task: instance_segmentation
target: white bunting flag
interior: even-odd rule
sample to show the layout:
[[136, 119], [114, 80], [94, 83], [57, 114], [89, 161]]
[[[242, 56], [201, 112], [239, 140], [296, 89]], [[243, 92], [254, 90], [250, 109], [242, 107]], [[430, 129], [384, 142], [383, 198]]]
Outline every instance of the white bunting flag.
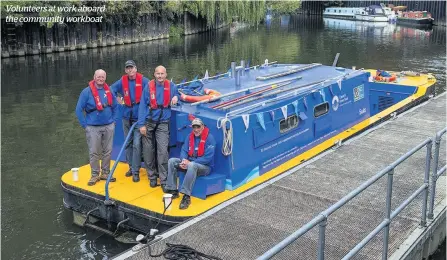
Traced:
[[207, 69], [203, 78], [204, 80], [208, 80], [209, 76], [208, 70]]
[[243, 117], [242, 118], [244, 122], [244, 123], [246, 130], [245, 128], [245, 132], [247, 132], [249, 125], [249, 116], [251, 115], [245, 114], [241, 116]]
[[338, 80], [337, 81], [338, 86], [341, 92], [342, 89], [342, 80], [340, 79]]
[[319, 91], [321, 96], [323, 100], [323, 102], [327, 102], [326, 101], [324, 90], [321, 90]]
[[295, 113], [298, 117], [298, 100], [297, 100], [293, 102], [292, 101], [292, 106], [293, 104], [295, 111]]
[[285, 119], [287, 119], [287, 105], [286, 105], [282, 107], [281, 108], [282, 112]]
[[266, 128], [264, 122], [264, 120], [263, 113], [257, 113], [256, 115], [259, 123], [265, 132]]

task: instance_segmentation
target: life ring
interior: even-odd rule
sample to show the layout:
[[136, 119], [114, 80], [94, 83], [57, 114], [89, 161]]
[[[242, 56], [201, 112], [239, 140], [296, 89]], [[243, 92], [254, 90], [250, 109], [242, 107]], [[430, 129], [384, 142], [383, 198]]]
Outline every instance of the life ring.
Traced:
[[204, 89], [205, 95], [199, 96], [194, 96], [183, 94], [182, 93], [180, 99], [186, 102], [196, 102], [204, 100], [206, 100], [222, 95], [218, 91], [210, 89]]
[[374, 80], [380, 82], [391, 82], [396, 81], [397, 77], [396, 75], [393, 75], [389, 77], [377, 76], [374, 77]]

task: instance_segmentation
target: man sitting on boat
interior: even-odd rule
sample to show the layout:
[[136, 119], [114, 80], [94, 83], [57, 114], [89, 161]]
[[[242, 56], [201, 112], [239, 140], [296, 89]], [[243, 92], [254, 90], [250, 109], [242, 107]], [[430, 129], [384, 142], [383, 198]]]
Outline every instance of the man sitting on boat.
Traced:
[[[85, 89], [81, 93], [76, 108], [76, 114], [81, 125], [85, 130], [89, 153], [91, 172], [91, 179], [87, 182], [90, 187], [100, 180], [106, 180], [110, 171], [110, 164], [114, 133], [117, 116], [117, 102], [114, 95], [105, 82], [106, 78], [106, 72], [100, 69], [95, 71], [94, 78]], [[101, 159], [101, 175], [100, 172], [100, 161]], [[115, 177], [110, 180], [115, 182]]]
[[[124, 136], [127, 136], [132, 125], [138, 121], [138, 110], [142, 94], [142, 90], [144, 86], [148, 85], [149, 79], [138, 73], [136, 64], [132, 59], [125, 62], [125, 74], [110, 87], [115, 95], [119, 94], [123, 97], [124, 101], [123, 117], [122, 121], [123, 125]], [[127, 177], [133, 176], [133, 182], [137, 182], [140, 180], [139, 176], [139, 172], [141, 165], [142, 150], [141, 147], [141, 135], [139, 129], [135, 127], [126, 146], [126, 159], [129, 166], [129, 171], [124, 175]]]
[[177, 188], [177, 170], [187, 171], [180, 192], [184, 194], [179, 209], [187, 209], [191, 203], [190, 196], [197, 176], [206, 176], [210, 173], [214, 164], [214, 156], [216, 144], [215, 139], [209, 131], [200, 118], [195, 118], [192, 122], [192, 131], [185, 141], [181, 149], [180, 158], [171, 158], [168, 162], [167, 193], [173, 194], [172, 199], [180, 197]]

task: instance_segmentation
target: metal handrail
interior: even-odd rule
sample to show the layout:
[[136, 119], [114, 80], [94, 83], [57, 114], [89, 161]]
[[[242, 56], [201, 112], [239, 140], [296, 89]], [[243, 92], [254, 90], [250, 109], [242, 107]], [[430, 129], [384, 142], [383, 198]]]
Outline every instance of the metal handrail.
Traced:
[[119, 153], [109, 174], [105, 184], [105, 201], [103, 201], [107, 204], [110, 203], [109, 194], [109, 184], [119, 161], [119, 159], [121, 156], [128, 142], [130, 137], [133, 133], [133, 131], [137, 123], [136, 121], [131, 127], [129, 130], [129, 131]]
[[[293, 233], [259, 257], [257, 259], [269, 259], [316, 226], [319, 225], [319, 235], [317, 259], [321, 260], [324, 259], [325, 238], [325, 234], [328, 217], [382, 177], [386, 174], [388, 175], [386, 205], [386, 215], [384, 220], [346, 255], [343, 259], [350, 259], [355, 255], [373, 238], [384, 228], [384, 233], [382, 259], [387, 259], [389, 234], [389, 225], [394, 218], [410, 203], [420, 194], [424, 191], [424, 199], [422, 207], [421, 225], [425, 227], [426, 221], [427, 201], [428, 195], [430, 171], [432, 147], [433, 142], [432, 138], [427, 138], [426, 140], [415, 147], [355, 189], [324, 211]], [[418, 188], [414, 193], [403, 202], [391, 213], [391, 202], [392, 194], [394, 169], [408, 158], [425, 146], [427, 147], [426, 156], [426, 163], [424, 175], [424, 184]], [[445, 169], [445, 166], [440, 172]]]
[[442, 136], [446, 133], [447, 129], [447, 127], [437, 132], [435, 139], [435, 149], [432, 176], [432, 191], [431, 189], [429, 208], [428, 218], [431, 219], [434, 217], [433, 211], [434, 209], [434, 205], [436, 190], [436, 184], [437, 180], [441, 174], [442, 175], [445, 171], [445, 165], [438, 173], [438, 167], [439, 157], [440, 147]]

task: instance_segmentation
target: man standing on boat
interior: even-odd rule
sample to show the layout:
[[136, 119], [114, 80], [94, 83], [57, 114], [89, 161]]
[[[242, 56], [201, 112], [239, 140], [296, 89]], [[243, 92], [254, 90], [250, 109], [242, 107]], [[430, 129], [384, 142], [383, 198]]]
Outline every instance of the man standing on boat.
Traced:
[[[106, 180], [110, 171], [110, 163], [115, 125], [117, 118], [117, 102], [114, 95], [111, 91], [106, 83], [106, 72], [100, 69], [95, 71], [94, 78], [85, 89], [81, 93], [76, 108], [76, 114], [81, 125], [85, 129], [89, 153], [91, 172], [91, 179], [87, 182], [90, 187], [100, 180]], [[100, 160], [102, 160], [101, 165], [101, 173], [100, 170]], [[110, 180], [115, 182], [115, 177]]]
[[166, 79], [167, 75], [166, 68], [162, 66], [158, 66], [155, 70], [154, 74], [155, 80], [151, 80], [144, 88], [139, 108], [138, 121], [137, 125], [142, 136], [143, 148], [143, 155], [150, 183], [150, 187], [157, 187], [157, 177], [155, 161], [155, 155], [157, 156], [158, 172], [162, 189], [165, 190], [167, 174], [169, 135], [169, 121], [171, 117], [171, 105], [176, 105], [179, 99], [179, 94], [174, 83]]
[[[147, 85], [150, 80], [137, 72], [136, 64], [132, 59], [125, 62], [125, 71], [126, 75], [123, 76], [110, 87], [115, 95], [120, 94], [124, 101], [123, 118], [122, 120], [124, 135], [126, 138], [132, 125], [138, 121], [138, 114], [139, 104], [141, 99], [143, 87]], [[128, 177], [133, 176], [133, 181], [136, 182], [140, 181], [139, 172], [141, 165], [141, 159], [142, 155], [141, 146], [141, 135], [138, 127], [135, 127], [129, 141], [126, 145], [126, 159], [129, 165], [129, 169], [125, 176]]]
[[186, 173], [180, 192], [184, 194], [179, 207], [181, 209], [187, 209], [191, 203], [190, 196], [197, 176], [206, 176], [210, 173], [214, 164], [214, 156], [216, 144], [215, 139], [209, 131], [200, 118], [195, 118], [192, 122], [192, 131], [183, 144], [181, 151], [180, 158], [170, 158], [168, 164], [168, 177], [167, 192], [173, 195], [172, 199], [176, 198], [179, 196], [177, 188], [177, 170], [186, 170]]

